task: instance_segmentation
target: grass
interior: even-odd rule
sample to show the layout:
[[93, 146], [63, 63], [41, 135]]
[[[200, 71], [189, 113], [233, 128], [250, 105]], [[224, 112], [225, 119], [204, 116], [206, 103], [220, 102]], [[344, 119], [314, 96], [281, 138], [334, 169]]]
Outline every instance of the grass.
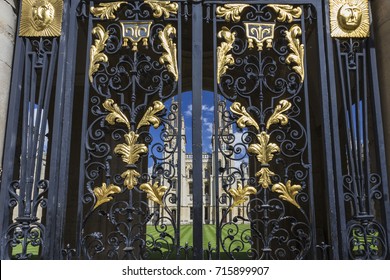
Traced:
[[[235, 248], [239, 247], [240, 252], [234, 254], [236, 258], [245, 258], [245, 252], [251, 248], [249, 243], [236, 242], [242, 239], [241, 234], [249, 229], [249, 224], [238, 224], [237, 227], [228, 224], [223, 227], [221, 235], [225, 248], [231, 251]], [[172, 226], [168, 225], [165, 231], [158, 226], [147, 226], [147, 234], [150, 235], [161, 245], [161, 251], [165, 254], [173, 249], [174, 230]], [[216, 225], [203, 225], [203, 249], [208, 249], [210, 241], [211, 248], [216, 248]], [[180, 245], [184, 247], [186, 243], [190, 246], [193, 246], [193, 224], [189, 225], [182, 225], [180, 228]], [[27, 247], [27, 253], [32, 254], [31, 258], [33, 259], [38, 258], [40, 246], [32, 246], [30, 243]], [[12, 254], [14, 257], [18, 254], [22, 253], [22, 245], [20, 243], [12, 249]], [[151, 259], [160, 259], [161, 255], [156, 253], [151, 255]], [[233, 241], [227, 238], [229, 231], [232, 231], [234, 236]], [[220, 244], [220, 251], [223, 252], [222, 244]], [[151, 241], [150, 236], [147, 236], [147, 241]], [[225, 254], [221, 253], [221, 257], [227, 257]], [[230, 245], [232, 248], [228, 249]], [[173, 255], [171, 258], [175, 258]]]
[[[237, 228], [233, 225], [225, 225], [222, 230], [221, 237], [222, 235], [223, 245], [230, 252], [237, 248], [239, 252], [233, 254], [239, 259], [240, 257], [245, 258], [246, 253], [252, 246], [248, 243], [238, 242], [246, 237], [241, 235], [245, 232], [249, 236], [249, 224], [238, 224]], [[167, 226], [166, 230], [163, 231], [159, 226], [155, 227], [156, 226], [147, 226], [147, 234], [152, 236], [155, 241], [157, 241], [161, 246], [161, 250], [164, 254], [172, 250], [173, 245], [174, 231], [172, 226]], [[203, 249], [208, 249], [210, 241], [211, 248], [216, 248], [216, 225], [203, 225]], [[180, 245], [184, 247], [186, 243], [191, 247], [193, 244], [193, 225], [182, 225], [180, 228]], [[232, 241], [228, 236], [228, 231], [234, 236]], [[222, 244], [220, 242], [220, 251], [223, 252]], [[147, 241], [151, 241], [153, 239], [147, 236]], [[162, 256], [156, 255], [157, 259]]]
[[[30, 259], [36, 259], [39, 255], [40, 246], [33, 246], [30, 244], [28, 244], [27, 247], [26, 253], [31, 255]], [[19, 244], [12, 248], [12, 254], [13, 258], [16, 258], [16, 255], [22, 253], [22, 244]]]

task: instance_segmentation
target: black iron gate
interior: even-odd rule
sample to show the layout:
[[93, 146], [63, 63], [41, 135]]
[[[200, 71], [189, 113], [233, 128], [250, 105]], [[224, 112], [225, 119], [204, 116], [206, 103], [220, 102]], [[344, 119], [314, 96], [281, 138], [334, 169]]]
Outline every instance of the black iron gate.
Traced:
[[[1, 258], [89, 259], [388, 259], [390, 223], [389, 196], [374, 49], [369, 34], [369, 7], [367, 1], [321, 1], [317, 0], [263, 1], [62, 1], [22, 1], [19, 35], [17, 39], [0, 198], [4, 208], [1, 223]], [[42, 20], [36, 16], [39, 11], [47, 11]]]

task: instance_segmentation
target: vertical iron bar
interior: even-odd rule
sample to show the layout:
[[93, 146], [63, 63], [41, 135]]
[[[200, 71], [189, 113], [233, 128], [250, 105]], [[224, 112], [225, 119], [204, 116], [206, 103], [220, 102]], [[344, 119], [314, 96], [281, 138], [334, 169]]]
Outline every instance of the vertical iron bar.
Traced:
[[[368, 72], [371, 73], [370, 78], [367, 80], [371, 81], [370, 88], [372, 88], [373, 96], [371, 96], [373, 104], [373, 110], [376, 124], [375, 128], [377, 143], [376, 147], [377, 147], [378, 162], [380, 167], [380, 171], [382, 179], [383, 205], [383, 209], [382, 212], [384, 216], [383, 219], [386, 224], [385, 228], [387, 233], [387, 243], [389, 247], [390, 241], [390, 204], [389, 183], [388, 179], [386, 158], [385, 143], [383, 129], [382, 111], [381, 109], [380, 92], [378, 78], [376, 58], [376, 52], [373, 46], [374, 42], [374, 37], [372, 34], [368, 41], [368, 52], [370, 64], [367, 66], [370, 67]], [[389, 255], [383, 257], [386, 259], [389, 259]], [[371, 28], [371, 33], [373, 34], [372, 26]]]
[[217, 73], [217, 57], [216, 53], [217, 47], [217, 20], [215, 16], [216, 12], [216, 4], [213, 4], [212, 7], [213, 37], [213, 56], [214, 90], [214, 135], [213, 142], [214, 146], [212, 166], [213, 186], [212, 185], [213, 190], [211, 193], [215, 200], [215, 215], [216, 237], [216, 259], [220, 259], [220, 241], [221, 232], [220, 228], [219, 201], [219, 183], [218, 158], [219, 140], [218, 142], [219, 128], [219, 100], [218, 96]]
[[50, 144], [53, 149], [51, 149], [50, 162], [50, 172], [49, 176], [50, 186], [48, 192], [48, 217], [47, 222], [48, 226], [49, 246], [47, 259], [59, 259], [61, 255], [61, 249], [63, 237], [63, 229], [66, 211], [66, 196], [68, 185], [68, 172], [70, 152], [69, 150], [70, 134], [66, 127], [70, 124], [69, 119], [65, 119], [65, 116], [69, 116], [70, 106], [65, 96], [72, 90], [72, 83], [68, 79], [70, 73], [74, 70], [71, 61], [68, 56], [77, 45], [71, 36], [76, 35], [71, 33], [69, 29], [70, 18], [70, 10], [71, 8], [70, 1], [64, 1], [62, 29], [61, 39], [59, 41], [59, 49], [55, 96], [54, 95], [55, 108], [53, 116], [52, 140]]
[[27, 174], [27, 170], [23, 165], [27, 160], [28, 148], [27, 150], [28, 142], [27, 136], [28, 126], [28, 109], [29, 93], [31, 81], [31, 77], [30, 75], [32, 62], [30, 61], [32, 60], [30, 56], [31, 48], [31, 44], [30, 40], [26, 39], [26, 51], [25, 55], [26, 59], [24, 75], [24, 85], [23, 100], [22, 111], [23, 109], [22, 118], [22, 133], [21, 137], [22, 139], [21, 143], [22, 147], [21, 149], [20, 178], [20, 189], [18, 211], [18, 216], [23, 215], [24, 207], [24, 203], [20, 203], [25, 200], [25, 186]]
[[[338, 196], [338, 204], [342, 201], [342, 190], [338, 189], [337, 198], [336, 195], [336, 184], [342, 185], [341, 162], [339, 137], [338, 126], [338, 119], [337, 100], [335, 79], [334, 66], [333, 43], [329, 33], [330, 27], [329, 16], [329, 7], [327, 2], [323, 0], [323, 4], [319, 3], [315, 5], [317, 11], [320, 15], [317, 20], [319, 55], [319, 61], [321, 77], [322, 107], [323, 124], [324, 146], [325, 148], [324, 155], [326, 171], [325, 170], [326, 182], [328, 214], [329, 219], [328, 223], [330, 234], [330, 242], [332, 245], [331, 259], [339, 259], [339, 230], [342, 236], [345, 231], [345, 225], [339, 228], [337, 223], [340, 223], [337, 211], [336, 201]], [[340, 209], [339, 215], [343, 217], [345, 214], [344, 209]], [[337, 151], [331, 147], [333, 142], [334, 147], [338, 147]], [[343, 251], [343, 257], [347, 251]], [[320, 55], [326, 53], [326, 56]], [[319, 12], [323, 10], [322, 14]]]
[[185, 159], [182, 158], [182, 136], [183, 138], [182, 131], [182, 41], [181, 39], [183, 35], [182, 26], [182, 13], [181, 15], [182, 6], [179, 1], [178, 18], [178, 38], [177, 42], [178, 54], [178, 76], [179, 74], [178, 83], [178, 132], [177, 136], [178, 146], [177, 171], [177, 175], [176, 188], [177, 192], [176, 213], [176, 223], [177, 227], [175, 235], [176, 245], [176, 252], [177, 259], [180, 259], [180, 229], [181, 221], [180, 223], [181, 209], [181, 202], [182, 180], [182, 175], [181, 168], [182, 164], [185, 164]]
[[202, 2], [194, 1], [192, 5], [192, 37], [192, 92], [193, 90], [192, 99], [192, 132], [193, 174], [193, 235], [194, 259], [202, 259], [203, 253], [203, 245], [202, 220], [203, 216], [202, 185], [202, 122], [201, 118], [202, 112], [202, 70], [203, 32], [203, 17]]
[[71, 144], [72, 110], [75, 74], [76, 70], [75, 66], [77, 43], [77, 24], [76, 11], [78, 2], [71, 4], [71, 0], [67, 2], [64, 2], [64, 19], [63, 28], [65, 31], [62, 39], [65, 41], [64, 46], [66, 52], [62, 61], [61, 56], [62, 52], [59, 53], [59, 67], [63, 62], [65, 65], [62, 72], [58, 72], [58, 75], [62, 74], [61, 78], [62, 82], [60, 85], [57, 85], [57, 91], [62, 91], [62, 101], [63, 105], [62, 109], [62, 122], [61, 141], [60, 158], [58, 176], [58, 202], [59, 212], [56, 217], [57, 221], [56, 228], [57, 236], [54, 248], [54, 259], [58, 259], [62, 258], [61, 251], [64, 246], [64, 232], [67, 204], [67, 194], [69, 186], [68, 181]]
[[[22, 71], [25, 64], [26, 55], [15, 55], [13, 63], [9, 102], [8, 109], [7, 125], [4, 144], [5, 143], [4, 147], [8, 147], [4, 151], [2, 168], [3, 166], [3, 172], [1, 180], [0, 199], [2, 207], [0, 218], [0, 232], [1, 236], [0, 245], [0, 258], [4, 260], [9, 258], [8, 253], [6, 250], [7, 230], [9, 225], [9, 221], [12, 216], [11, 210], [9, 206], [9, 187], [13, 179], [14, 170], [18, 168], [16, 162], [18, 161], [19, 155], [16, 156], [16, 151], [18, 132], [18, 125], [20, 117], [20, 101], [22, 97], [23, 79], [23, 75], [19, 75], [20, 71]], [[22, 54], [26, 53], [26, 38], [17, 37], [16, 39], [15, 54]]]
[[82, 255], [81, 253], [82, 249], [81, 245], [82, 241], [83, 219], [84, 208], [83, 199], [85, 187], [85, 164], [86, 146], [85, 146], [87, 134], [88, 120], [89, 108], [89, 104], [90, 84], [88, 74], [90, 64], [89, 49], [92, 44], [92, 33], [91, 33], [93, 25], [91, 16], [88, 17], [87, 38], [86, 63], [85, 67], [84, 84], [84, 93], [82, 118], [82, 122], [80, 148], [80, 166], [78, 199], [77, 221], [76, 238], [76, 258], [80, 259]]
[[[306, 132], [309, 137], [307, 137], [307, 148], [309, 167], [309, 185], [308, 183], [310, 189], [308, 190], [310, 199], [309, 200], [310, 209], [309, 211], [312, 235], [312, 254], [314, 259], [317, 259], [316, 250], [317, 239], [316, 232], [315, 205], [314, 201], [313, 178], [313, 166], [311, 138], [311, 123], [309, 102], [310, 100], [308, 86], [307, 77], [306, 73], [306, 79], [303, 85], [304, 89], [305, 111], [306, 128]], [[304, 12], [301, 17], [302, 35], [302, 43], [307, 47], [306, 40], [306, 35], [305, 16]], [[308, 69], [307, 66], [307, 55], [305, 52], [304, 63], [304, 69]], [[301, 6], [302, 11], [305, 11], [303, 6]]]

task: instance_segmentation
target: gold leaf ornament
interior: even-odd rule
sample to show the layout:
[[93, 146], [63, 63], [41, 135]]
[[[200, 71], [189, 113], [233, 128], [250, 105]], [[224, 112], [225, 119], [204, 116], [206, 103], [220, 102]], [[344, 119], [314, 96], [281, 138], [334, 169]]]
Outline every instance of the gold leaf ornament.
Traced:
[[268, 120], [266, 126], [267, 129], [269, 129], [272, 124], [275, 124], [280, 123], [281, 125], [285, 125], [287, 124], [289, 120], [287, 116], [288, 115], [283, 114], [291, 108], [291, 103], [286, 100], [281, 100], [279, 103], [279, 105], [277, 105], [273, 113], [269, 119]]
[[106, 63], [108, 62], [108, 58], [103, 52], [106, 45], [106, 41], [108, 40], [109, 36], [109, 32], [105, 31], [104, 27], [99, 24], [98, 23], [96, 27], [92, 29], [92, 34], [96, 35], [98, 38], [94, 40], [94, 45], [91, 46], [90, 51], [90, 57], [89, 78], [89, 79], [92, 84], [93, 78], [93, 74], [98, 71], [101, 62], [102, 63]]
[[233, 188], [229, 189], [228, 192], [232, 197], [233, 198], [233, 202], [230, 208], [230, 209], [239, 205], [247, 201], [249, 197], [249, 195], [258, 193], [257, 192], [257, 191], [254, 187], [246, 185], [245, 187], [242, 187], [241, 183], [240, 185], [239, 183], [237, 189]]
[[219, 37], [217, 38], [221, 38], [225, 40], [225, 42], [222, 42], [220, 46], [217, 49], [217, 83], [220, 84], [220, 80], [221, 76], [225, 74], [227, 70], [229, 65], [233, 65], [234, 63], [234, 59], [232, 55], [227, 53], [232, 49], [232, 46], [235, 40], [235, 37], [236, 33], [234, 32], [230, 32], [230, 30], [225, 26], [223, 26], [221, 32], [220, 30], [217, 36]]
[[300, 43], [299, 39], [298, 38], [302, 33], [302, 32], [301, 28], [297, 25], [293, 25], [290, 29], [290, 30], [285, 32], [287, 40], [288, 40], [288, 46], [292, 53], [287, 56], [286, 61], [287, 64], [296, 64], [291, 68], [299, 75], [300, 79], [300, 83], [303, 83], [305, 77], [304, 64], [304, 45]]
[[143, 126], [152, 125], [153, 125], [154, 128], [158, 128], [160, 125], [160, 118], [157, 117], [156, 114], [162, 111], [165, 107], [163, 103], [159, 101], [154, 101], [153, 104], [153, 106], [150, 106], [145, 113], [138, 125], [137, 128], [138, 129]]
[[236, 23], [240, 21], [241, 17], [241, 14], [245, 8], [251, 6], [247, 4], [226, 4], [223, 6], [218, 6], [216, 10], [217, 17], [224, 17], [226, 22], [230, 22], [231, 21]]
[[273, 143], [269, 143], [269, 140], [270, 136], [264, 131], [259, 134], [257, 134], [257, 138], [259, 142], [258, 144], [253, 144], [249, 145], [248, 149], [248, 153], [249, 152], [256, 155], [258, 161], [262, 164], [268, 164], [273, 158], [275, 153], [276, 153], [280, 151], [279, 146]]
[[137, 144], [137, 142], [139, 135], [132, 131], [128, 132], [130, 133], [124, 135], [126, 144], [119, 144], [115, 147], [114, 151], [117, 155], [121, 155], [122, 159], [122, 161], [128, 164], [135, 164], [139, 159], [141, 154], [144, 154], [148, 152], [148, 147], [144, 144]]
[[140, 189], [145, 192], [147, 193], [147, 198], [163, 206], [163, 202], [162, 200], [164, 195], [168, 189], [168, 187], [164, 186], [159, 186], [159, 184], [160, 183], [156, 182], [152, 185], [148, 183], [141, 184]]
[[271, 177], [275, 175], [275, 173], [270, 170], [270, 169], [266, 167], [263, 167], [255, 174], [259, 179], [258, 183], [264, 188], [268, 188], [272, 183]]
[[140, 173], [138, 172], [134, 169], [127, 169], [126, 171], [121, 174], [121, 176], [124, 180], [124, 185], [130, 190], [134, 188], [138, 183], [138, 178], [140, 177]]
[[173, 41], [171, 37], [171, 35], [177, 36], [176, 35], [176, 29], [170, 24], [169, 24], [161, 31], [159, 31], [158, 36], [161, 41], [161, 45], [165, 51], [160, 58], [159, 61], [162, 64], [166, 63], [166, 66], [169, 72], [174, 76], [174, 81], [178, 81], [179, 76], [178, 73], [177, 56], [177, 52], [176, 45]]
[[103, 3], [99, 3], [99, 5], [90, 8], [90, 12], [96, 17], [100, 17], [102, 19], [115, 19], [116, 17], [114, 14], [114, 13], [122, 4], [126, 4], [128, 2], [124, 1], [118, 1], [120, 2]]
[[302, 14], [302, 9], [299, 7], [295, 7], [291, 5], [273, 4], [268, 4], [267, 7], [274, 9], [277, 14], [278, 15], [277, 20], [281, 22], [286, 22], [291, 23], [293, 20], [293, 18], [299, 19]]
[[246, 110], [247, 109], [238, 102], [234, 102], [231, 106], [230, 109], [233, 113], [240, 116], [238, 120], [236, 121], [237, 125], [241, 128], [244, 128], [248, 126], [254, 126], [258, 131], [259, 129], [259, 127], [257, 123], [249, 114]]
[[111, 184], [107, 187], [106, 183], [103, 183], [101, 187], [95, 187], [93, 191], [94, 194], [96, 198], [96, 202], [93, 209], [95, 209], [102, 204], [103, 204], [112, 200], [114, 198], [109, 195], [111, 195], [116, 194], [121, 192], [121, 188], [113, 184]]
[[103, 103], [103, 107], [110, 112], [106, 117], [105, 119], [109, 124], [113, 125], [117, 122], [118, 123], [123, 123], [128, 127], [126, 128], [130, 129], [130, 123], [127, 118], [116, 103], [112, 99], [108, 99]]
[[296, 202], [295, 198], [296, 196], [302, 188], [300, 185], [291, 185], [291, 180], [286, 181], [286, 185], [282, 183], [273, 184], [272, 191], [280, 194], [279, 198], [288, 202], [292, 204], [298, 208], [299, 209], [301, 208], [299, 204]]
[[162, 15], [166, 19], [170, 17], [170, 13], [175, 14], [179, 13], [178, 12], [178, 3], [167, 1], [147, 0], [145, 0], [144, 3], [148, 4], [151, 8], [153, 11], [153, 16], [156, 18], [160, 18]]

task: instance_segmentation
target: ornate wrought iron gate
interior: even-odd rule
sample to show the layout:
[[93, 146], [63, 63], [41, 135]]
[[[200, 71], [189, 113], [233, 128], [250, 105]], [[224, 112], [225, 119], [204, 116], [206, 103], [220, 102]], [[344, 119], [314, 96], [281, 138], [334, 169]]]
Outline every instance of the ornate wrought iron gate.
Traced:
[[368, 1], [320, 0], [236, 1], [72, 1], [38, 0], [22, 2], [19, 33], [17, 40], [1, 190], [1, 200], [4, 214], [1, 221], [1, 258], [90, 259], [319, 259], [389, 259], [390, 206], [374, 48], [370, 34]]

